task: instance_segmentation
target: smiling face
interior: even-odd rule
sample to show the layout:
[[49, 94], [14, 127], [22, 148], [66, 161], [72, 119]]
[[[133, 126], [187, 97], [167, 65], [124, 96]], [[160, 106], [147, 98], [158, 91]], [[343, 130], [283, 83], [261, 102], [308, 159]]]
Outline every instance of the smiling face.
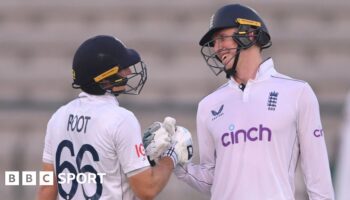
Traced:
[[227, 70], [228, 69], [231, 68], [233, 64], [235, 57], [237, 49], [238, 44], [234, 41], [233, 37], [234, 33], [238, 30], [235, 28], [226, 28], [228, 29], [223, 29], [218, 31], [214, 34], [213, 39], [214, 45], [213, 43], [213, 48], [217, 56], [223, 64]]

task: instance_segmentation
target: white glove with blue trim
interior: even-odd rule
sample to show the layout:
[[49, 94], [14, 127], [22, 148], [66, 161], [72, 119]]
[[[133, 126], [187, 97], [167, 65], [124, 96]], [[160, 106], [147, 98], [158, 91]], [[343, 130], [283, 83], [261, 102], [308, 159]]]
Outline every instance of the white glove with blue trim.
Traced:
[[168, 156], [172, 158], [174, 164], [174, 168], [177, 164], [184, 164], [190, 162], [193, 156], [193, 146], [191, 134], [187, 129], [181, 126], [176, 126], [175, 132], [173, 136], [171, 138], [171, 146], [167, 151], [166, 150], [162, 156]]
[[152, 166], [155, 164], [155, 163], [161, 156], [165, 151], [171, 147], [171, 136], [174, 134], [176, 121], [175, 119], [170, 117], [166, 117], [163, 123], [159, 122], [155, 122], [144, 132], [143, 139], [143, 144], [145, 148], [146, 154]]

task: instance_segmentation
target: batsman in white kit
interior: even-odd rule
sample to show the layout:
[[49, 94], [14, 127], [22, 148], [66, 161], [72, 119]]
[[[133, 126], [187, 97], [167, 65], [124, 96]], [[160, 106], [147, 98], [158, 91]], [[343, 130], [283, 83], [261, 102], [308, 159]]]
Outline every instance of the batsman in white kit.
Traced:
[[175, 170], [176, 176], [200, 192], [208, 194], [212, 200], [295, 200], [295, 187], [294, 182], [296, 167], [300, 163], [309, 199], [314, 200], [334, 200], [334, 195], [324, 134], [320, 117], [318, 101], [313, 91], [308, 83], [291, 78], [276, 71], [272, 58], [262, 60], [262, 50], [271, 46], [271, 39], [267, 27], [256, 11], [246, 6], [237, 4], [223, 6], [211, 18], [209, 31], [200, 39], [201, 52], [208, 66], [217, 75], [224, 71], [228, 82], [200, 101], [197, 113], [197, 135], [198, 139], [200, 163], [196, 165], [192, 163], [177, 166]]
[[[117, 200], [152, 199], [164, 188], [175, 166], [187, 162], [189, 158], [180, 156], [182, 144], [187, 141], [176, 140], [175, 127], [175, 119], [167, 117], [163, 123], [155, 122], [145, 133], [148, 137], [148, 150], [157, 156], [157, 166], [151, 167], [147, 159], [142, 142], [140, 125], [133, 113], [120, 106], [116, 97], [121, 94], [139, 94], [147, 79], [146, 65], [141, 60], [140, 56], [135, 50], [127, 48], [121, 41], [111, 36], [101, 35], [91, 38], [82, 43], [75, 53], [73, 61], [73, 87], [82, 90], [78, 97], [58, 109], [48, 122], [43, 155], [43, 171], [54, 171], [54, 186], [41, 185], [38, 191], [37, 199], [42, 200], [59, 199]], [[151, 151], [156, 145], [158, 152]], [[189, 142], [192, 138], [187, 134]]]

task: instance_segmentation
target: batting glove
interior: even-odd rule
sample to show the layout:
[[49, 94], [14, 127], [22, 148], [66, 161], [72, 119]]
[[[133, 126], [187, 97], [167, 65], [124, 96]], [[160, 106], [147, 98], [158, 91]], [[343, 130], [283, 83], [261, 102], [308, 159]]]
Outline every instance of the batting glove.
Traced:
[[171, 136], [174, 135], [175, 131], [175, 125], [176, 121], [175, 119], [170, 117], [166, 117], [163, 123], [159, 122], [155, 122], [144, 132], [143, 137], [143, 144], [145, 148], [146, 154], [152, 166], [156, 164], [155, 163], [165, 151], [171, 147]]
[[162, 157], [164, 156], [168, 156], [172, 158], [174, 164], [174, 168], [177, 164], [184, 164], [190, 162], [193, 156], [193, 146], [191, 134], [187, 129], [181, 126], [176, 126], [176, 130], [174, 134], [171, 138], [171, 146], [168, 150], [163, 153]]

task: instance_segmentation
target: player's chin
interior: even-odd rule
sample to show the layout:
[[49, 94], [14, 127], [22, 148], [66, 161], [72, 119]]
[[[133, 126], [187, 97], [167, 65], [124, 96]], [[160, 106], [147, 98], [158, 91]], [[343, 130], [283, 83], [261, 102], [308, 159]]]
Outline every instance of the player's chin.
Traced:
[[223, 62], [223, 64], [226, 70], [228, 70], [232, 68], [233, 64], [233, 62], [231, 61], [227, 62]]
[[233, 65], [235, 58], [233, 57], [226, 57], [226, 58], [222, 60], [222, 64], [226, 67], [231, 67]]

